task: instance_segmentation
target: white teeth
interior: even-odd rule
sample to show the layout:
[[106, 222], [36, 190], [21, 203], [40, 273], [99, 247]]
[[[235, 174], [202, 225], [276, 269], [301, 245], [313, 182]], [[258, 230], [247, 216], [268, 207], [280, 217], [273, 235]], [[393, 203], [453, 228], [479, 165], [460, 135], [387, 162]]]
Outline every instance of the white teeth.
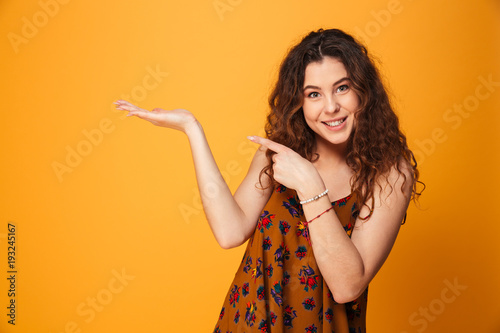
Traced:
[[328, 125], [329, 126], [333, 126], [331, 127], [337, 126], [341, 124], [345, 121], [345, 118], [340, 120], [330, 122], [326, 122], [324, 123]]

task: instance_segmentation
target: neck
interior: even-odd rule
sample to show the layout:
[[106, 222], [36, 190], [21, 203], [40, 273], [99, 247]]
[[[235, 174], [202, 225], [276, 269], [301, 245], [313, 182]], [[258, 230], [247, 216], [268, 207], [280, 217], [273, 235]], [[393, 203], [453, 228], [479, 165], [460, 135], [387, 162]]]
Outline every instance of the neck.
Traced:
[[353, 170], [348, 166], [346, 161], [347, 149], [347, 144], [343, 143], [339, 145], [336, 145], [318, 138], [316, 141], [316, 153], [319, 154], [319, 158], [313, 163], [322, 178], [325, 185], [330, 191], [329, 197], [333, 201], [345, 197], [352, 192], [351, 185], [351, 181], [353, 174]]
[[319, 154], [319, 158], [316, 162], [322, 165], [327, 165], [331, 168], [335, 169], [340, 168], [346, 166], [347, 146], [347, 142], [342, 143], [337, 145], [329, 142], [320, 137], [316, 137], [316, 148], [315, 153]]

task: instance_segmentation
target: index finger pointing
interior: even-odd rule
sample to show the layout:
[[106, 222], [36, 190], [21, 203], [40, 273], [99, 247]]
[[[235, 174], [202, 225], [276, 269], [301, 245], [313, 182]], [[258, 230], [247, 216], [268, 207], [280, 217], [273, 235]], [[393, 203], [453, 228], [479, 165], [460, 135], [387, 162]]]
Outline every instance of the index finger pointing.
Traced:
[[288, 149], [287, 147], [281, 144], [275, 142], [271, 140], [257, 136], [248, 136], [247, 138], [253, 142], [254, 142], [263, 146], [277, 153], [282, 152]]

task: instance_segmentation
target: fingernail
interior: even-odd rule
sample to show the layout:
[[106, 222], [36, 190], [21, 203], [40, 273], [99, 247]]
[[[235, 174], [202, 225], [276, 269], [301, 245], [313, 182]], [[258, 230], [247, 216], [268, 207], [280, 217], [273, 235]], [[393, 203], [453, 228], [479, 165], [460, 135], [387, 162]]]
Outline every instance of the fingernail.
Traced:
[[135, 115], [132, 113], [130, 113], [125, 116], [129, 117]]
[[248, 139], [252, 141], [256, 140], [255, 139], [254, 136], [247, 136], [247, 140]]

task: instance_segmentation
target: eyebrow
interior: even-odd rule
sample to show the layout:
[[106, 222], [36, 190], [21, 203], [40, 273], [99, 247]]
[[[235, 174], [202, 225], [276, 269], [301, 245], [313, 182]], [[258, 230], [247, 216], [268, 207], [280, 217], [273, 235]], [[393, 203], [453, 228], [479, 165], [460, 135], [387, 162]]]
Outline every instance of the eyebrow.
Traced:
[[[304, 87], [303, 90], [304, 91], [308, 89], [314, 89], [321, 90], [321, 88], [317, 86], [312, 85], [308, 85]], [[348, 77], [344, 77], [336, 81], [333, 85], [334, 86], [345, 80], [349, 80], [349, 78]]]

